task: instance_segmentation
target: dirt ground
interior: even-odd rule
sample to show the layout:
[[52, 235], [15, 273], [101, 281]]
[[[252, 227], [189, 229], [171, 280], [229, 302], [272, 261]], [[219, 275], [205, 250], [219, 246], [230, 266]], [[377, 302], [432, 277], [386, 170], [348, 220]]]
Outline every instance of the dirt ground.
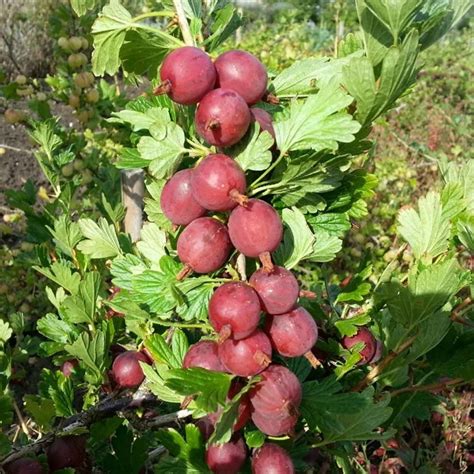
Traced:
[[[4, 119], [3, 113], [0, 113], [0, 148], [5, 148], [5, 153], [0, 156], [0, 216], [12, 210], [7, 205], [5, 191], [9, 189], [20, 189], [25, 182], [30, 179], [38, 186], [46, 186], [47, 182], [33, 154], [34, 146], [28, 135], [27, 128], [23, 125], [11, 125], [6, 123]], [[55, 104], [52, 111], [55, 116], [59, 116], [64, 125], [75, 126], [76, 123], [70, 108], [61, 104]], [[23, 107], [18, 103], [17, 108], [21, 110], [27, 110], [27, 106]]]

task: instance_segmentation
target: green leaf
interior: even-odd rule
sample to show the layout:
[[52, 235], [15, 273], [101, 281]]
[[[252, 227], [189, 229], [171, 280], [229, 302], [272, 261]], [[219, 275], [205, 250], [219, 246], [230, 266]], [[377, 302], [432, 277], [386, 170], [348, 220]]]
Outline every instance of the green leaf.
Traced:
[[235, 7], [230, 2], [225, 5], [215, 2], [213, 8], [215, 11], [212, 15], [212, 21], [210, 26], [211, 34], [204, 42], [207, 51], [212, 52], [215, 50], [242, 25], [242, 20], [241, 16]]
[[111, 269], [111, 273], [113, 276], [113, 284], [118, 287], [128, 290], [132, 290], [133, 284], [132, 282], [135, 275], [137, 275], [145, 271], [148, 268], [140, 258], [132, 254], [127, 254], [124, 256], [115, 258], [112, 263]]
[[172, 369], [166, 374], [165, 385], [172, 390], [184, 396], [195, 396], [195, 403], [197, 407], [209, 413], [217, 410], [219, 405], [224, 406], [226, 397], [233, 377], [231, 375], [218, 372], [215, 372], [200, 368], [193, 368], [189, 369]]
[[96, 5], [97, 1], [95, 0], [71, 0], [71, 6], [77, 16], [81, 17], [82, 16], [90, 10], [94, 9]]
[[340, 84], [342, 80], [342, 69], [344, 65], [348, 64], [352, 57], [356, 57], [362, 55], [362, 50], [353, 55], [344, 58], [332, 59], [327, 57], [319, 58], [309, 58], [293, 62], [291, 66], [284, 70], [274, 78], [270, 85], [270, 90], [279, 97], [285, 96], [302, 95], [316, 92], [320, 81], [326, 83], [330, 81]]
[[60, 215], [54, 222], [54, 229], [48, 226], [47, 228], [51, 233], [55, 241], [55, 243], [67, 256], [72, 256], [72, 252], [78, 242], [82, 239], [82, 235], [79, 226], [76, 222], [71, 221], [67, 215]]
[[405, 30], [413, 20], [417, 12], [419, 7], [424, 2], [421, 0], [365, 0], [366, 5], [377, 18], [390, 30], [395, 41], [397, 40], [401, 32]]
[[399, 214], [398, 220], [399, 224], [398, 230], [401, 235], [410, 245], [416, 258], [423, 258], [432, 259], [436, 257], [447, 250], [450, 233], [450, 227], [448, 219], [444, 216], [439, 194], [431, 191], [425, 197], [421, 197], [418, 202], [418, 212], [411, 208], [402, 210]]
[[472, 253], [474, 253], [474, 215], [466, 215], [468, 214], [462, 216], [457, 223], [457, 234], [459, 239], [466, 249]]
[[79, 273], [75, 272], [68, 266], [66, 262], [56, 261], [48, 268], [43, 268], [35, 266], [33, 268], [40, 273], [56, 283], [67, 290], [73, 295], [77, 294], [79, 290], [80, 281], [80, 277]]
[[336, 84], [331, 82], [323, 85], [317, 94], [310, 96], [304, 101], [293, 100], [291, 104], [288, 118], [274, 124], [277, 145], [282, 155], [292, 150], [301, 150], [310, 149], [318, 151], [327, 149], [332, 150], [337, 150], [339, 142], [348, 143], [354, 140], [354, 134], [359, 131], [360, 126], [345, 109], [350, 105], [353, 99]]
[[70, 377], [66, 377], [59, 371], [53, 372], [48, 369], [43, 369], [41, 374], [40, 389], [46, 398], [48, 396], [54, 403], [56, 416], [61, 417], [68, 417], [73, 415], [77, 412], [73, 409], [74, 395], [73, 383]]
[[391, 433], [378, 434], [374, 431], [391, 416], [392, 409], [388, 407], [390, 399], [384, 398], [377, 402], [374, 401], [374, 389], [370, 387], [361, 393], [338, 393], [342, 387], [331, 377], [319, 382], [315, 381], [307, 382], [303, 385], [303, 398], [301, 406], [301, 411], [311, 430], [319, 430], [323, 434], [325, 442], [348, 441], [360, 441], [387, 438]]
[[114, 257], [122, 253], [117, 235], [114, 227], [112, 224], [108, 224], [105, 218], [101, 217], [98, 221], [98, 224], [91, 219], [87, 218], [81, 219], [79, 221], [79, 225], [86, 240], [81, 241], [78, 245], [79, 250], [91, 258], [109, 258]]
[[118, 159], [114, 165], [119, 169], [129, 169], [146, 168], [149, 164], [149, 160], [142, 159], [137, 149], [133, 148], [122, 148], [119, 153]]
[[362, 314], [357, 316], [346, 319], [340, 319], [334, 323], [341, 336], [348, 336], [350, 337], [355, 335], [359, 329], [358, 326], [363, 326], [370, 322], [371, 317], [367, 314]]
[[160, 259], [166, 254], [165, 248], [166, 246], [166, 233], [153, 223], [145, 223], [141, 231], [141, 240], [137, 244], [137, 248], [144, 257], [147, 258], [154, 267], [158, 267]]
[[35, 395], [24, 395], [24, 402], [25, 410], [31, 415], [34, 420], [42, 429], [49, 430], [55, 417], [56, 412], [55, 407], [53, 400], [45, 398], [40, 397]]
[[175, 328], [172, 339], [172, 345], [171, 345], [173, 353], [175, 357], [179, 363], [179, 367], [182, 367], [182, 364], [189, 347], [189, 343], [186, 335], [183, 331], [178, 328]]
[[314, 233], [324, 232], [336, 237], [343, 237], [351, 227], [350, 221], [346, 213], [317, 213], [319, 214], [307, 217], [307, 221]]
[[[175, 172], [181, 161], [183, 154], [187, 151], [184, 147], [185, 136], [181, 127], [174, 123], [170, 122], [166, 127], [164, 135], [160, 127], [159, 134], [155, 133], [153, 137], [143, 136], [138, 143], [137, 148], [142, 158], [150, 160], [149, 171], [155, 178], [166, 178], [170, 176]], [[152, 125], [151, 131], [154, 129]]]
[[185, 426], [186, 441], [178, 431], [173, 428], [162, 429], [157, 432], [156, 436], [159, 442], [168, 449], [169, 456], [161, 459], [155, 472], [162, 474], [211, 474], [204, 460], [205, 458], [205, 446], [198, 428], [194, 425], [189, 424]]
[[78, 295], [69, 296], [64, 301], [61, 308], [64, 313], [64, 317], [68, 322], [75, 323], [93, 323], [96, 318], [96, 302], [100, 288], [101, 280], [100, 274], [97, 272], [88, 272], [79, 286], [79, 291]]
[[102, 76], [106, 73], [113, 75], [118, 71], [120, 64], [119, 54], [126, 35], [126, 31], [132, 24], [132, 18], [129, 12], [122, 6], [118, 0], [111, 0], [109, 4], [105, 6], [92, 26], [92, 33], [94, 37], [94, 50], [92, 56], [92, 60], [93, 70], [95, 75]]
[[98, 330], [94, 335], [84, 332], [79, 336], [73, 344], [67, 344], [64, 348], [67, 352], [82, 362], [91, 376], [93, 383], [100, 383], [104, 376], [105, 370], [109, 365], [109, 359], [108, 352], [111, 341], [111, 336], [104, 331]]
[[214, 426], [214, 430], [208, 441], [208, 445], [221, 444], [229, 442], [233, 432], [233, 427], [237, 419], [240, 405], [241, 399], [252, 387], [256, 381], [255, 379], [249, 381], [245, 387], [240, 390], [237, 394], [233, 396], [231, 400], [227, 402], [224, 408], [221, 412], [217, 421]]
[[63, 344], [71, 343], [79, 334], [75, 326], [67, 322], [60, 319], [55, 315], [51, 313], [49, 313], [37, 321], [37, 329], [40, 334], [56, 342]]
[[12, 329], [8, 323], [0, 319], [0, 347], [1, 347], [9, 340], [13, 333]]
[[173, 403], [180, 404], [184, 399], [184, 397], [169, 388], [165, 386], [165, 380], [162, 375], [167, 373], [167, 368], [156, 365], [160, 369], [160, 373], [147, 364], [141, 362], [141, 366], [146, 378], [146, 384], [153, 394], [157, 396], [161, 400], [169, 403]]
[[365, 281], [369, 279], [373, 272], [372, 265], [368, 265], [368, 266], [361, 270], [352, 278], [350, 282], [343, 290], [339, 292], [336, 299], [336, 303], [349, 302], [359, 302], [363, 301], [365, 297], [369, 294], [372, 287], [371, 284]]
[[276, 263], [289, 269], [293, 268], [301, 261], [309, 257], [313, 252], [313, 247], [315, 240], [314, 236], [306, 222], [305, 217], [300, 210], [295, 207], [291, 209], [284, 209], [282, 213], [282, 219], [286, 227], [282, 244], [278, 248], [274, 255]]
[[316, 234], [315, 237], [316, 239], [313, 248], [313, 252], [310, 257], [311, 260], [317, 262], [328, 262], [334, 259], [337, 253], [341, 250], [342, 246], [342, 240], [333, 235], [323, 231]]
[[164, 338], [159, 334], [155, 333], [145, 340], [145, 346], [148, 350], [154, 360], [165, 364], [171, 368], [181, 368], [182, 362], [180, 355], [178, 357], [166, 342]]
[[146, 107], [138, 107], [132, 102], [134, 106], [133, 108], [127, 108], [117, 112], [113, 112], [113, 117], [116, 117], [108, 120], [109, 122], [128, 123], [132, 126], [132, 131], [150, 130], [153, 124], [157, 124], [166, 131], [166, 127], [171, 121], [169, 110], [163, 107], [158, 107], [148, 103]]
[[272, 160], [272, 154], [270, 150], [273, 145], [274, 141], [271, 135], [266, 131], [262, 132], [257, 122], [255, 122], [250, 126], [249, 131], [244, 139], [232, 149], [231, 154], [240, 165], [244, 171], [250, 170], [257, 171], [262, 171], [268, 168]]
[[356, 119], [363, 125], [367, 125], [384, 112], [393, 106], [396, 100], [414, 83], [418, 70], [416, 62], [418, 54], [418, 33], [413, 29], [407, 36], [400, 47], [392, 46], [384, 56], [380, 78], [376, 80], [371, 61], [366, 58], [355, 58], [343, 69], [344, 77], [344, 85], [350, 94], [356, 99], [357, 105]]

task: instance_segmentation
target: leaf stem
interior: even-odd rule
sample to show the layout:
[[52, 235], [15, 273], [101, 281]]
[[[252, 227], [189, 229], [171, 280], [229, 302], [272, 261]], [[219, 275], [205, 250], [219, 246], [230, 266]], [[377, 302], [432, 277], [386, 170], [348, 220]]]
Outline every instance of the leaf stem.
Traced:
[[181, 323], [173, 321], [166, 321], [153, 319], [151, 322], [165, 327], [172, 327], [192, 329], [197, 328], [197, 329], [212, 330], [211, 326], [205, 323]]
[[264, 177], [265, 177], [276, 168], [281, 161], [285, 155], [281, 152], [279, 156], [275, 162], [266, 170], [250, 185], [250, 189], [254, 191], [255, 186], [262, 181]]
[[156, 17], [172, 17], [174, 16], [174, 12], [167, 10], [163, 10], [165, 11], [159, 11], [144, 13], [133, 18], [131, 21], [135, 23], [147, 18]]
[[172, 0], [178, 17], [178, 21], [183, 38], [186, 45], [190, 46], [194, 46], [195, 44], [185, 12], [183, 5], [182, 0]]

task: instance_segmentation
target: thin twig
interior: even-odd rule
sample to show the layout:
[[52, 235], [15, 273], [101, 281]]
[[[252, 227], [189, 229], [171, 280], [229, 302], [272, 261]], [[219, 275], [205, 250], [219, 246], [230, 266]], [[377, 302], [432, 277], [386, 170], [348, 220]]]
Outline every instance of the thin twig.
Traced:
[[[108, 417], [119, 412], [134, 410], [142, 406], [156, 403], [157, 399], [152, 394], [137, 392], [134, 396], [130, 396], [118, 399], [112, 399], [108, 397], [94, 407], [82, 413], [77, 414], [62, 421], [56, 429], [37, 440], [16, 450], [0, 460], [0, 464], [4, 465], [29, 454], [37, 452], [43, 449], [52, 442], [57, 435], [62, 435], [74, 432], [79, 428], [87, 427], [95, 422]], [[180, 410], [176, 412], [156, 417], [147, 423], [147, 427], [159, 427], [174, 423], [178, 420], [188, 417], [192, 413], [188, 410]]]
[[418, 336], [413, 336], [408, 339], [396, 350], [391, 352], [384, 358], [368, 373], [366, 377], [359, 382], [355, 387], [353, 387], [352, 391], [358, 391], [362, 390], [375, 381], [375, 380], [393, 360], [406, 350], [413, 344], [417, 337]]
[[30, 150], [17, 148], [6, 144], [0, 144], [0, 148], [3, 148], [17, 152], [25, 153], [29, 154], [33, 154], [33, 151]]
[[18, 418], [22, 430], [25, 435], [30, 436], [29, 430], [25, 421], [23, 417], [16, 401], [17, 400], [13, 400], [13, 404], [14, 410]]
[[443, 390], [451, 386], [459, 384], [464, 382], [464, 380], [460, 378], [450, 380], [443, 382], [435, 383], [423, 385], [418, 385], [406, 387], [401, 388], [390, 392], [391, 397], [394, 397], [404, 393], [413, 392], [434, 392]]
[[176, 11], [181, 32], [185, 43], [190, 46], [194, 46], [195, 44], [190, 28], [185, 12], [183, 5], [182, 0], [172, 0]]

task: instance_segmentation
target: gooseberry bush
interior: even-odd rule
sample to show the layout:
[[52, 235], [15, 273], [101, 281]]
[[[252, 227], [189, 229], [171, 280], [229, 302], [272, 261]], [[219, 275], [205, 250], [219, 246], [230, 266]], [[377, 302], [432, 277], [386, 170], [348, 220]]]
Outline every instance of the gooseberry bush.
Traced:
[[[468, 2], [356, 1], [361, 30], [339, 42], [336, 56], [301, 60], [277, 74], [269, 73], [262, 61], [245, 51], [225, 49], [226, 41], [242, 22], [232, 3], [185, 1], [163, 2], [163, 9], [133, 17], [118, 0], [105, 5], [92, 26], [92, 66], [95, 76], [122, 74], [132, 80], [145, 76], [153, 82], [149, 92], [129, 101], [123, 110], [112, 112], [106, 126], [115, 128], [119, 158], [111, 162], [110, 182], [97, 183], [103, 193], [102, 203], [78, 211], [70, 207], [75, 189], [69, 183], [57, 187], [56, 198], [38, 222], [31, 211], [27, 217], [48, 236], [38, 244], [36, 270], [51, 281], [46, 293], [54, 309], [35, 323], [42, 338], [37, 352], [50, 362], [41, 372], [38, 393], [24, 396], [24, 407], [35, 422], [34, 434], [2, 438], [3, 465], [9, 473], [42, 472], [75, 469], [79, 472], [237, 473], [304, 472], [311, 468], [315, 450], [345, 473], [364, 469], [352, 457], [353, 442], [389, 443], [410, 417], [426, 417], [438, 401], [433, 391], [472, 380], [474, 373], [474, 344], [468, 314], [472, 288], [466, 253], [473, 251], [473, 163], [439, 162], [445, 186], [422, 197], [416, 205], [399, 211], [398, 233], [405, 243], [381, 275], [375, 275], [369, 262], [360, 261], [360, 271], [342, 285], [334, 284], [332, 264], [351, 225], [364, 216], [377, 179], [365, 170], [372, 147], [370, 133], [373, 122], [391, 108], [416, 82], [418, 52], [434, 43], [462, 17]], [[145, 223], [137, 242], [121, 227], [124, 209], [107, 201], [117, 171], [143, 170], [146, 189], [144, 204]], [[20, 324], [2, 322], [0, 329], [2, 375], [1, 423], [9, 424], [14, 393], [7, 387], [23, 332]], [[41, 155], [53, 161], [62, 148], [53, 123], [45, 123], [36, 136]], [[95, 6], [94, 0], [72, 0], [72, 5], [79, 16]], [[14, 195], [17, 205], [32, 205], [26, 192]], [[410, 251], [414, 257], [409, 267], [401, 256]]]

